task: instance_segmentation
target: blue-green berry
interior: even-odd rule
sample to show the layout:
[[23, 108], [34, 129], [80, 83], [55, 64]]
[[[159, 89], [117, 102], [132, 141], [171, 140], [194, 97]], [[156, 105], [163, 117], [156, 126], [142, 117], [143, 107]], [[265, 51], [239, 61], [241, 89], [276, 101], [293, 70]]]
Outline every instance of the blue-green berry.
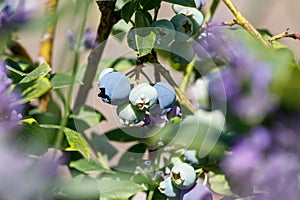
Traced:
[[191, 43], [192, 42], [184, 41], [177, 41], [175, 40], [170, 46], [170, 50], [171, 54], [170, 56], [171, 60], [175, 63], [183, 64], [187, 64], [192, 61], [195, 55], [194, 49]]
[[168, 197], [177, 197], [175, 196], [179, 197], [180, 190], [173, 185], [172, 183], [171, 176], [168, 176], [168, 177], [164, 179], [166, 180], [161, 181], [158, 188], [160, 192], [164, 194]]
[[158, 100], [159, 108], [162, 109], [167, 109], [172, 107], [176, 99], [176, 93], [174, 89], [169, 83], [165, 82], [158, 82], [153, 86], [156, 90], [158, 95]]
[[172, 24], [173, 22], [174, 27], [177, 32], [175, 36], [175, 40], [180, 41], [184, 41], [188, 39], [193, 35], [193, 31], [194, 29], [192, 20], [188, 17], [182, 14], [176, 14], [171, 20]]
[[158, 20], [152, 23], [151, 25], [154, 29], [154, 31], [156, 35], [156, 39], [155, 41], [156, 45], [160, 46], [163, 45], [168, 45], [175, 37], [175, 29], [173, 24], [169, 21], [165, 19], [160, 19], [162, 20]]
[[186, 163], [178, 163], [180, 164], [175, 164], [171, 170], [172, 183], [177, 187], [180, 189], [187, 189], [193, 186], [196, 180], [196, 175], [195, 171], [193, 167]]
[[99, 85], [100, 92], [98, 95], [102, 100], [103, 102], [108, 103], [114, 105], [120, 105], [125, 103], [128, 102], [129, 95], [131, 88], [129, 80], [125, 75], [119, 72], [109, 72], [100, 77], [98, 87]]
[[151, 109], [157, 102], [158, 95], [156, 89], [147, 83], [143, 83], [139, 84], [131, 90], [129, 96], [129, 100], [133, 107], [139, 110], [143, 110], [143, 111]]
[[188, 17], [192, 20], [193, 24], [193, 34], [197, 33], [203, 24], [204, 20], [204, 16], [203, 15], [198, 9], [189, 7], [187, 7], [185, 8], [181, 10], [180, 10], [179, 14], [182, 14]]
[[130, 103], [125, 103], [127, 104], [119, 105], [117, 108], [117, 113], [119, 117], [123, 122], [126, 125], [135, 124], [143, 120], [145, 116], [145, 112], [134, 109]]

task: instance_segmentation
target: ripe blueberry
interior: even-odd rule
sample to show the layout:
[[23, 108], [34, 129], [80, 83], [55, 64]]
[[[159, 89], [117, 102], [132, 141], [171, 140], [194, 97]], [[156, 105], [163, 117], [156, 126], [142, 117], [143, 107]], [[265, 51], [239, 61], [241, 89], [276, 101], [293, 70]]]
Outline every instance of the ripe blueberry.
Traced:
[[132, 123], [137, 123], [143, 120], [145, 116], [145, 112], [139, 111], [135, 109], [133, 109], [131, 104], [129, 103], [125, 103], [127, 104], [119, 105], [117, 108], [117, 113], [119, 117], [123, 122], [125, 125], [134, 124]]
[[147, 83], [143, 83], [139, 84], [130, 91], [129, 98], [130, 103], [134, 106], [133, 107], [139, 110], [148, 110], [150, 109], [156, 104], [157, 100], [157, 94], [158, 96], [156, 89]]
[[171, 176], [168, 176], [165, 180], [161, 181], [158, 188], [160, 192], [164, 194], [168, 197], [174, 197], [179, 196], [179, 192], [180, 192], [178, 188], [174, 187], [172, 183]]
[[182, 14], [190, 18], [193, 23], [193, 34], [197, 33], [202, 25], [204, 21], [204, 17], [202, 13], [197, 9], [195, 8], [187, 7], [185, 8], [181, 10], [180, 10], [179, 14]]
[[181, 190], [180, 195], [180, 199], [183, 200], [211, 200], [213, 199], [212, 192], [205, 186], [201, 183], [197, 183], [192, 187], [188, 189], [184, 190]]
[[193, 167], [186, 163], [178, 163], [180, 164], [175, 164], [173, 168], [171, 169], [172, 179], [172, 183], [177, 187], [180, 189], [187, 189], [191, 187], [192, 187], [196, 180], [196, 175], [195, 171]]
[[175, 29], [173, 24], [169, 21], [165, 19], [160, 19], [162, 20], [158, 20], [152, 23], [151, 26], [154, 27], [154, 31], [156, 35], [156, 42], [155, 40], [156, 45], [166, 45], [168, 44], [174, 39], [175, 35]]
[[171, 20], [172, 24], [173, 23], [175, 30], [179, 33], [176, 33], [175, 38], [175, 40], [180, 41], [184, 41], [191, 37], [193, 35], [193, 31], [194, 29], [192, 20], [188, 17], [182, 14], [176, 14]]
[[119, 72], [112, 72], [105, 74], [100, 78], [98, 87], [99, 85], [100, 92], [98, 95], [102, 100], [103, 102], [112, 104], [113, 105], [120, 105], [125, 103], [128, 102], [128, 99], [131, 88], [130, 83], [127, 77], [121, 73]]
[[163, 82], [158, 82], [153, 86], [156, 90], [158, 95], [158, 101], [159, 107], [160, 109], [164, 109], [171, 108], [174, 103], [176, 99], [176, 93], [174, 89], [169, 83]]

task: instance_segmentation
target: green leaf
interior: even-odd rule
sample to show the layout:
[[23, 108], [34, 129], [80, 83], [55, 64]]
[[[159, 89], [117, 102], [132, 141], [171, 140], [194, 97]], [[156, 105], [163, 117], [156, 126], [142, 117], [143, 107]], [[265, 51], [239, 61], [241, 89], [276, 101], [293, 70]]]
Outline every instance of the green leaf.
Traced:
[[128, 149], [126, 151], [122, 156], [119, 161], [118, 168], [118, 170], [134, 173], [136, 169], [136, 166], [142, 166], [143, 164], [143, 158], [147, 148], [147, 145], [143, 143], [139, 143], [134, 145]]
[[28, 118], [30, 119], [23, 120], [23, 130], [17, 136], [16, 141], [21, 151], [26, 153], [30, 155], [41, 155], [47, 152], [48, 146], [47, 136], [46, 133], [43, 128], [41, 128], [33, 118]]
[[121, 129], [115, 129], [106, 133], [105, 134], [106, 138], [107, 138], [112, 141], [125, 142], [129, 142], [136, 141], [140, 140], [141, 136], [146, 133], [149, 129], [145, 127], [125, 127]]
[[70, 163], [70, 167], [72, 167], [80, 171], [85, 173], [96, 172], [100, 172], [113, 173], [113, 172], [105, 168], [98, 163], [92, 160], [80, 159], [79, 160], [73, 161]]
[[163, 0], [163, 1], [176, 4], [184, 6], [192, 7], [196, 7], [194, 0]]
[[80, 130], [85, 130], [88, 128], [90, 128], [96, 125], [101, 121], [102, 117], [101, 113], [94, 109], [94, 108], [84, 105], [80, 107], [80, 108], [77, 113], [72, 115], [69, 117], [73, 118], [76, 125], [76, 127], [80, 128]]
[[143, 191], [144, 189], [142, 186], [135, 183], [131, 181], [123, 181], [113, 180], [103, 179], [98, 181], [98, 188], [100, 192], [100, 199], [114, 199], [116, 200], [127, 199], [129, 198], [138, 192]]
[[137, 2], [135, 1], [129, 1], [131, 2], [127, 2], [122, 8], [121, 11], [121, 15], [122, 19], [124, 19], [126, 23], [128, 23], [133, 15], [137, 7]]
[[[55, 73], [52, 77], [50, 81], [51, 81], [51, 86], [52, 84], [53, 89], [57, 89], [69, 86], [70, 84], [71, 86], [72, 79], [72, 75], [68, 73]], [[77, 76], [75, 80], [75, 84], [83, 84], [83, 82], [79, 79], [77, 77], [79, 76]]]
[[148, 0], [140, 0], [140, 3], [144, 11], [145, 10], [150, 10], [159, 6], [162, 0], [150, 0], [152, 1]]
[[[81, 136], [81, 134], [69, 128], [65, 127], [63, 131], [64, 131], [66, 137], [69, 145], [71, 146], [65, 149], [67, 151], [77, 151], [81, 153], [85, 158], [90, 159], [90, 150], [88, 144], [85, 139]], [[53, 125], [44, 124], [42, 125], [39, 126], [46, 128], [59, 129], [61, 128], [61, 127], [57, 125]]]
[[144, 37], [137, 34], [136, 37], [138, 51], [139, 57], [146, 56], [144, 55], [150, 54], [153, 48], [155, 43], [156, 35], [155, 33], [151, 31], [150, 34], [149, 34]]
[[226, 179], [224, 174], [214, 174], [213, 172], [209, 172], [209, 181], [210, 187], [214, 192], [219, 194], [221, 195], [233, 197], [239, 197], [231, 191], [228, 181]]
[[146, 11], [141, 10], [137, 10], [135, 14], [135, 28], [141, 28], [150, 27], [150, 26], [152, 22], [152, 18], [150, 13]]
[[44, 63], [43, 63], [40, 65], [35, 69], [25, 76], [20, 82], [21, 83], [28, 83], [35, 80], [46, 76], [51, 70], [50, 66], [48, 64]]
[[21, 101], [21, 103], [26, 103], [33, 99], [41, 97], [43, 95], [51, 89], [51, 85], [49, 79], [44, 77], [43, 77], [31, 82], [21, 83], [16, 86], [20, 89], [21, 89], [23, 97], [23, 98]]

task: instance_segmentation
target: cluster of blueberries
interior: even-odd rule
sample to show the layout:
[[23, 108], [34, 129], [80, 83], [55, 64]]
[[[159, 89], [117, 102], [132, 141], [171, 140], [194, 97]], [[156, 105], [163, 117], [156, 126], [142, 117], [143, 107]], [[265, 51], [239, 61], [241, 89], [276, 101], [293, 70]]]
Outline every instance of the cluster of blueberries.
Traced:
[[[197, 33], [202, 26], [204, 22], [204, 17], [202, 13], [196, 8], [189, 7], [185, 7], [174, 4], [173, 9], [176, 14], [170, 20], [164, 19], [157, 20], [151, 23], [151, 27], [145, 27], [146, 32], [153, 31], [156, 36], [155, 43], [155, 47], [167, 50], [171, 53], [171, 58], [173, 62], [182, 64], [186, 64], [190, 62], [193, 58], [195, 54], [193, 49], [193, 45], [187, 40]], [[139, 34], [140, 30], [134, 29], [132, 28], [128, 33], [127, 38], [127, 42], [130, 48], [137, 50], [135, 35]]]
[[197, 178], [196, 173], [194, 169], [191, 165], [179, 161], [179, 162], [175, 163], [173, 167], [171, 169], [170, 174], [165, 177], [163, 181], [160, 182], [159, 187], [160, 192], [164, 194], [171, 199], [178, 199], [178, 197], [182, 200], [199, 199], [204, 200], [212, 200], [212, 192], [201, 182], [197, 182]]
[[165, 82], [158, 82], [153, 85], [146, 83], [141, 83], [132, 88], [129, 80], [123, 73], [112, 71], [114, 70], [109, 67], [100, 74], [98, 87], [99, 85], [100, 92], [98, 95], [102, 100], [103, 102], [118, 106], [117, 107], [117, 113], [119, 117], [125, 125], [136, 124], [144, 120], [149, 126], [149, 116], [163, 116], [167, 117], [170, 112], [174, 109], [174, 104], [176, 100], [176, 93], [173, 87], [169, 84]]

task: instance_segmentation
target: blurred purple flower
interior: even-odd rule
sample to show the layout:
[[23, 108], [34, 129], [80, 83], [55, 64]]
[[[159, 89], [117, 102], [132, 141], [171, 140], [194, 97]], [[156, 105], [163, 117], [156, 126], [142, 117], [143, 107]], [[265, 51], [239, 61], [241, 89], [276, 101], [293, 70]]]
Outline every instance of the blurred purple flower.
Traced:
[[30, 20], [32, 16], [31, 17], [32, 10], [27, 9], [25, 5], [26, 5], [26, 0], [20, 0], [18, 4], [14, 5], [8, 2], [5, 4], [0, 12], [0, 33], [3, 33], [1, 32], [12, 30], [21, 26], [25, 24]]
[[89, 28], [85, 30], [84, 34], [82, 39], [85, 47], [87, 49], [91, 49], [95, 48], [98, 44], [96, 41], [97, 37], [98, 37], [97, 33], [92, 31]]
[[24, 107], [17, 102], [20, 100], [20, 95], [15, 92], [12, 92], [9, 88], [9, 87], [12, 82], [12, 80], [8, 77], [8, 73], [5, 62], [0, 61], [0, 127], [1, 135], [3, 136], [10, 133], [15, 129], [18, 124], [18, 122], [22, 117], [21, 113], [23, 108]]
[[[211, 80], [209, 83], [209, 92], [211, 95], [213, 101], [220, 101], [227, 102], [230, 113], [231, 112], [247, 124], [257, 124], [263, 120], [266, 115], [276, 108], [276, 99], [269, 90], [270, 83], [271, 83], [273, 74], [272, 73], [271, 66], [267, 62], [260, 59], [255, 56], [253, 51], [247, 47], [242, 41], [235, 39], [226, 42], [219, 42], [218, 46], [215, 46], [216, 41], [213, 42], [211, 48], [215, 48], [215, 51], [218, 51], [218, 54], [222, 54], [227, 61], [228, 65], [225, 69], [221, 69], [219, 76], [212, 76]], [[225, 90], [225, 96], [223, 92], [221, 92]]]
[[[232, 150], [231, 154], [224, 159], [221, 165], [223, 170], [233, 182], [240, 183], [235, 187], [239, 187], [239, 191], [244, 191], [253, 186], [259, 191], [267, 193], [264, 198], [266, 200], [279, 200], [284, 199], [295, 200], [299, 198], [300, 192], [299, 184], [300, 164], [300, 157], [299, 150], [294, 148], [287, 148], [281, 145], [277, 141], [278, 134], [276, 133], [282, 131], [275, 128], [271, 131], [264, 127], [259, 126], [253, 128], [250, 132], [248, 137], [240, 141]], [[299, 138], [292, 137], [295, 141], [294, 145], [299, 146]], [[298, 134], [297, 130], [294, 130], [293, 134]], [[287, 138], [292, 135], [286, 135]]]
[[[80, 51], [91, 49], [95, 48], [98, 44], [96, 41], [97, 37], [97, 33], [96, 33], [92, 31], [88, 28], [84, 31], [80, 46]], [[66, 36], [69, 41], [69, 48], [73, 50], [75, 50], [77, 44], [76, 43], [76, 36], [74, 32], [70, 29], [69, 28], [66, 32]]]

